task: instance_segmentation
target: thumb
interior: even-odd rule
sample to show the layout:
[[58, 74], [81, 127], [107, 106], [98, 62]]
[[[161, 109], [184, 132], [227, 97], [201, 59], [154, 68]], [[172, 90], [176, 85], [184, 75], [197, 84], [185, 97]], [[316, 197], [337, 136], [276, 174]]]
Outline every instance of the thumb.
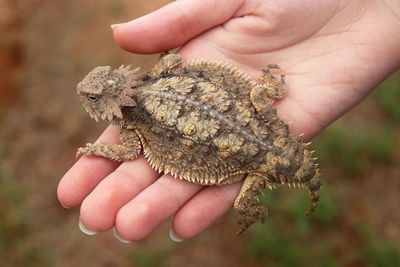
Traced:
[[245, 1], [241, 0], [219, 1], [221, 0], [179, 0], [171, 3], [153, 12], [132, 21], [115, 25], [113, 32], [115, 40], [120, 47], [131, 52], [147, 54], [167, 51], [178, 47], [207, 30], [223, 23], [231, 18]]

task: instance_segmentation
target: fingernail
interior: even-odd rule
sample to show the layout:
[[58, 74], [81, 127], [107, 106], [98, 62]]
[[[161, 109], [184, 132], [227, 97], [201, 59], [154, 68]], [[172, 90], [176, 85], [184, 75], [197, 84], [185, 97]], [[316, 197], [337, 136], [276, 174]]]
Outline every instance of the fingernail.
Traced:
[[120, 23], [118, 24], [111, 24], [110, 26], [112, 30], [116, 28], [116, 27], [120, 25]]
[[60, 202], [60, 204], [63, 208], [68, 209], [69, 209], [71, 208], [64, 205], [64, 204]]
[[91, 236], [97, 234], [97, 231], [95, 231], [88, 229], [82, 222], [80, 217], [79, 220], [79, 227], [82, 232], [87, 235]]
[[172, 228], [171, 228], [169, 232], [169, 235], [172, 241], [179, 243], [179, 242], [183, 242], [185, 240], [182, 238], [178, 237], [175, 233]]
[[115, 227], [114, 226], [113, 231], [114, 235], [117, 239], [123, 243], [131, 243], [131, 241], [123, 238], [119, 235]]

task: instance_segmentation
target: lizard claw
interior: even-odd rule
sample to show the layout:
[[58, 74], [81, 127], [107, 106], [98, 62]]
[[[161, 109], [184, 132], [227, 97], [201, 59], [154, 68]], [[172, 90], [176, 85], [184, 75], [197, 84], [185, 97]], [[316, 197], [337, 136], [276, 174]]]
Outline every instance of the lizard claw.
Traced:
[[86, 153], [86, 149], [85, 147], [81, 147], [79, 148], [78, 149], [78, 150], [76, 154], [76, 158], [78, 158], [85, 154], [88, 154]]
[[88, 143], [84, 146], [86, 147], [82, 147], [78, 148], [78, 150], [76, 154], [76, 158], [78, 158], [85, 154], [88, 155], [90, 154], [90, 147], [93, 145], [90, 143]]

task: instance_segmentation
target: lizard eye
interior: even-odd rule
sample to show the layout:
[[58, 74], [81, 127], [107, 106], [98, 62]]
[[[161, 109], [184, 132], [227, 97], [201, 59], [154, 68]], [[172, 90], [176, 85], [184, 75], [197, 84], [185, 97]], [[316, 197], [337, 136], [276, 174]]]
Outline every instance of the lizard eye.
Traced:
[[92, 102], [97, 102], [99, 98], [98, 96], [94, 95], [87, 95], [88, 100]]

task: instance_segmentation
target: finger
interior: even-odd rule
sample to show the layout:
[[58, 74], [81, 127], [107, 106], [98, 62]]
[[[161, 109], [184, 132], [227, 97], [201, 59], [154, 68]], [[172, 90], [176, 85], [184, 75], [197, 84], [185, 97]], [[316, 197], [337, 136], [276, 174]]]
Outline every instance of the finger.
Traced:
[[[57, 191], [58, 198], [62, 205], [69, 207], [73, 207], [79, 205], [83, 200], [97, 185], [105, 177], [117, 168], [118, 163], [99, 157], [82, 156], [70, 169], [62, 178], [59, 183]], [[99, 138], [101, 142], [110, 144], [119, 142], [119, 131], [118, 127], [109, 126]]]
[[194, 195], [201, 190], [202, 186], [197, 184], [190, 183], [176, 179], [168, 175], [164, 175], [135, 198], [120, 209], [116, 218], [116, 228], [120, 236], [129, 240], [142, 240], [151, 233], [154, 229], [165, 221], [171, 216], [187, 201]]
[[87, 228], [97, 231], [103, 231], [114, 226], [115, 218], [117, 213], [120, 208], [135, 197], [141, 192], [155, 181], [160, 175], [155, 171], [151, 167], [143, 156], [140, 156], [139, 158], [133, 161], [128, 161], [122, 164], [112, 173], [99, 183], [97, 187], [86, 197], [81, 206], [81, 220]]
[[232, 206], [239, 193], [242, 183], [240, 182], [235, 184], [220, 186], [214, 186], [205, 188], [189, 201], [178, 211], [173, 220], [172, 227], [176, 235], [177, 236], [186, 239], [195, 237], [201, 233], [213, 224], [227, 212]]
[[231, 0], [227, 5], [225, 1], [211, 0], [206, 0], [202, 1], [194, 0], [187, 0], [183, 1], [175, 1], [149, 14], [129, 22], [116, 25], [113, 32], [115, 40], [122, 48], [135, 53], [154, 53], [166, 51], [173, 49], [185, 43], [189, 40], [207, 30], [223, 23], [229, 19], [244, 2], [241, 0]]

